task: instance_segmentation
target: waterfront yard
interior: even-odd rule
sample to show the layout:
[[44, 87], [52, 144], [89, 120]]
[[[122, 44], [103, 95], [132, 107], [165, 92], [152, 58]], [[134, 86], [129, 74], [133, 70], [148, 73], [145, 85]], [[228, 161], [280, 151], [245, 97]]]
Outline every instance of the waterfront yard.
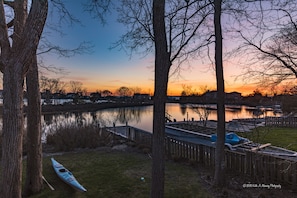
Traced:
[[[150, 196], [151, 174], [151, 156], [141, 152], [135, 148], [128, 147], [124, 150], [115, 150], [109, 147], [102, 147], [95, 149], [85, 149], [72, 152], [64, 153], [47, 154], [43, 159], [43, 174], [51, 185], [56, 189], [53, 191], [44, 183], [44, 190], [40, 193], [29, 198], [60, 198], [64, 197], [81, 198], [90, 198], [105, 197], [114, 198], [129, 197], [146, 198]], [[276, 198], [281, 196], [288, 197], [296, 197], [296, 194], [289, 191], [284, 188], [242, 188], [245, 183], [258, 183], [247, 176], [243, 177], [228, 171], [226, 177], [226, 187], [220, 189], [212, 187], [213, 169], [199, 165], [192, 166], [190, 163], [180, 162], [179, 163], [168, 160], [166, 161], [165, 182], [165, 198], [197, 198], [220, 197], [226, 197], [235, 198], [240, 197], [244, 198], [255, 197], [269, 197]], [[71, 171], [82, 185], [87, 189], [86, 193], [76, 191], [61, 181], [55, 173], [51, 165], [50, 158], [53, 157]]]
[[[54, 186], [55, 190], [51, 191], [45, 183], [44, 189], [40, 193], [30, 198], [37, 198], [54, 197], [52, 198], [67, 197], [81, 198], [88, 197], [149, 197], [151, 181], [151, 156], [141, 149], [139, 150], [134, 146], [129, 146], [122, 150], [115, 150], [109, 145], [106, 137], [103, 132], [100, 138], [103, 138], [107, 143], [96, 148], [78, 148], [82, 145], [75, 146], [64, 142], [58, 142], [61, 144], [70, 146], [70, 152], [66, 152], [62, 147], [46, 150], [43, 160], [43, 174], [50, 184]], [[245, 183], [258, 183], [253, 179], [248, 177], [247, 175], [243, 177], [236, 173], [230, 172], [226, 175], [226, 187], [222, 189], [217, 189], [212, 186], [213, 170], [202, 165], [184, 161], [181, 164], [176, 161], [166, 160], [165, 183], [165, 196], [170, 198], [179, 197], [252, 197], [280, 197], [281, 195], [287, 197], [293, 197], [297, 196], [284, 186], [280, 189], [252, 188], [242, 188]], [[297, 132], [296, 129], [286, 128], [272, 128], [260, 127], [251, 132], [239, 134], [255, 141], [265, 143], [269, 142], [274, 145], [286, 147], [286, 145], [291, 145], [290, 149], [296, 149]], [[55, 173], [51, 165], [50, 158], [53, 157], [67, 168], [73, 172], [79, 182], [88, 190], [85, 194], [74, 190], [60, 180]], [[58, 137], [51, 137], [53, 142], [57, 138], [72, 141], [78, 135], [73, 128], [71, 128], [60, 131]], [[94, 139], [94, 136], [90, 136], [86, 128], [80, 128], [80, 131]], [[73, 138], [70, 138], [68, 131], [72, 131]], [[68, 138], [63, 138], [63, 134], [68, 136]], [[53, 146], [47, 145], [51, 148]]]
[[272, 145], [277, 146], [291, 150], [297, 151], [297, 128], [275, 127], [259, 127], [254, 129], [250, 132], [246, 132], [238, 133], [237, 134], [241, 136], [249, 139], [255, 142], [261, 143], [263, 144], [267, 143], [271, 143]]
[[[69, 153], [61, 155], [54, 155], [53, 157], [71, 171], [82, 185], [87, 189], [86, 193], [76, 191], [61, 181], [57, 176], [51, 166], [50, 156], [44, 158], [43, 165], [44, 175], [48, 181], [56, 190], [52, 191], [46, 186], [41, 193], [31, 198], [45, 198], [49, 197], [53, 198], [68, 197], [80, 198], [89, 197], [118, 197], [135, 197], [139, 198], [144, 197], [149, 197], [150, 192], [151, 174], [151, 159], [149, 155], [141, 153], [137, 151], [116, 151], [106, 147], [91, 151], [87, 151], [75, 153]], [[200, 172], [195, 168], [182, 164], [166, 161], [166, 168], [165, 197], [212, 197], [202, 186], [200, 182]]]

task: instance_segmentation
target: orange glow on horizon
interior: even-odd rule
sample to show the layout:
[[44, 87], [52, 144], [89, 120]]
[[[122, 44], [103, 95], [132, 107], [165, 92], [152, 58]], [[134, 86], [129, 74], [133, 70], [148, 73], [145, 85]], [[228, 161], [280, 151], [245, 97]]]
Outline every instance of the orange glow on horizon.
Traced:
[[[154, 94], [154, 90], [153, 85], [151, 86], [136, 86], [130, 85], [132, 86], [126, 85], [101, 85], [95, 84], [89, 83], [91, 84], [83, 84], [83, 87], [86, 88], [89, 93], [98, 91], [109, 90], [114, 94], [118, 88], [119, 89], [121, 86], [125, 86], [129, 88], [134, 88], [136, 87], [140, 88], [140, 92], [144, 94], [148, 94], [152, 95]], [[251, 94], [257, 89], [256, 85], [238, 85], [234, 86], [226, 86], [224, 91], [228, 93], [233, 92], [238, 92], [242, 94], [244, 96]], [[183, 91], [181, 86], [177, 86], [173, 87], [169, 84], [168, 89], [168, 93], [166, 93], [170, 96], [180, 96], [182, 91]], [[212, 90], [215, 90], [215, 86], [213, 86], [208, 89]], [[194, 86], [193, 88], [196, 92], [200, 93]]]

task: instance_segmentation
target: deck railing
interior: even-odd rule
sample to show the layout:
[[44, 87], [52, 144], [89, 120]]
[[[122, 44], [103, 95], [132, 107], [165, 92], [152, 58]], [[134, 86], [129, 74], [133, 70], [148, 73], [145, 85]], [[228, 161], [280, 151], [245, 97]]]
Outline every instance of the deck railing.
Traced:
[[265, 124], [266, 126], [283, 127], [297, 127], [297, 117], [266, 117], [265, 120]]
[[[248, 151], [244, 153], [236, 152], [237, 151], [225, 150], [225, 165], [228, 170], [239, 173], [243, 175], [249, 175], [257, 181], [262, 182], [266, 184], [281, 184], [286, 185], [295, 190], [297, 189], [297, 164], [296, 166], [297, 161], [275, 156], [273, 156], [256, 152]], [[180, 158], [190, 160], [204, 165], [209, 166], [214, 168], [215, 164], [215, 148], [204, 145], [199, 145], [182, 141], [167, 137], [166, 140], [166, 151], [168, 156], [172, 158]]]
[[[243, 153], [235, 151], [227, 150], [225, 152], [225, 167], [233, 172], [239, 173], [243, 175], [248, 175], [255, 179], [255, 180], [264, 184], [270, 184], [283, 185], [287, 186], [293, 190], [297, 190], [297, 160], [279, 157], [252, 151], [247, 151]], [[166, 153], [167, 157], [173, 159], [179, 159], [188, 160], [192, 162], [196, 162], [205, 166], [214, 167], [215, 165], [215, 148], [210, 146], [202, 145], [179, 140], [171, 137], [166, 137], [165, 141]], [[126, 138], [136, 142], [137, 144], [141, 144], [150, 147], [152, 143], [152, 133], [147, 132], [133, 127], [126, 126], [125, 131]]]

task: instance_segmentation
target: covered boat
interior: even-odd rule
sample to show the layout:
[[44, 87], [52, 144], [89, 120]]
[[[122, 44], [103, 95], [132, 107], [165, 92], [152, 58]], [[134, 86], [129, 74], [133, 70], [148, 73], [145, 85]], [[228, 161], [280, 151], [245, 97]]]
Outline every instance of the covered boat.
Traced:
[[70, 171], [66, 169], [63, 165], [58, 162], [53, 158], [51, 158], [52, 164], [53, 167], [56, 173], [60, 178], [63, 181], [75, 189], [79, 190], [80, 191], [85, 192], [87, 191], [76, 179]]
[[[233, 145], [245, 142], [248, 140], [244, 138], [243, 138], [232, 132], [231, 133], [227, 133], [225, 136], [225, 143], [227, 143]], [[217, 134], [213, 134], [212, 136], [211, 134], [211, 140], [212, 142], [216, 142], [217, 138]]]

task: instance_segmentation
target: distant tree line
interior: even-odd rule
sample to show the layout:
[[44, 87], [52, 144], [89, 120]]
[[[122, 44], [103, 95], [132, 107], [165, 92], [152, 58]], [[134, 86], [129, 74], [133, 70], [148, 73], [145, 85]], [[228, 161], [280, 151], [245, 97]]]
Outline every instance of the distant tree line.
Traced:
[[[85, 96], [89, 96], [90, 99], [93, 103], [101, 98], [107, 98], [113, 96], [118, 96], [124, 98], [132, 98], [135, 94], [139, 94], [143, 91], [138, 87], [132, 87], [122, 86], [117, 89], [113, 92], [107, 89], [98, 90], [98, 89], [94, 92], [88, 93], [87, 88], [84, 87], [82, 82], [76, 81], [72, 81], [66, 82], [62, 81], [58, 78], [49, 78], [41, 75], [40, 82], [40, 89], [42, 93], [42, 98], [46, 99], [59, 98], [66, 98], [68, 93], [75, 94], [77, 99], [82, 98]], [[226, 104], [245, 105], [253, 106], [282, 104], [283, 111], [288, 112], [297, 109], [297, 105], [295, 103], [297, 95], [297, 88], [294, 84], [288, 83], [276, 86], [268, 90], [264, 89], [262, 90], [256, 89], [248, 95], [244, 96], [237, 92], [226, 93]], [[203, 104], [216, 103], [217, 99], [216, 94], [216, 90], [211, 88], [206, 85], [202, 86], [197, 89], [190, 85], [183, 84], [179, 102], [184, 103], [196, 103]]]
[[[119, 101], [140, 102], [140, 101], [144, 102], [148, 102], [151, 98], [150, 94], [142, 93], [141, 88], [137, 87], [130, 87], [122, 86], [117, 89], [113, 92], [107, 89], [100, 90], [98, 89], [93, 92], [88, 92], [86, 87], [85, 89], [82, 82], [78, 81], [72, 81], [66, 82], [62, 81], [58, 78], [50, 78], [43, 76], [40, 79], [40, 86], [41, 98], [45, 100], [43, 104], [52, 104], [54, 99], [73, 99], [67, 102], [74, 104], [87, 103], [93, 102], [92, 103], [112, 101]], [[28, 93], [25, 91], [25, 97], [28, 98]], [[60, 102], [56, 103], [60, 105]]]

